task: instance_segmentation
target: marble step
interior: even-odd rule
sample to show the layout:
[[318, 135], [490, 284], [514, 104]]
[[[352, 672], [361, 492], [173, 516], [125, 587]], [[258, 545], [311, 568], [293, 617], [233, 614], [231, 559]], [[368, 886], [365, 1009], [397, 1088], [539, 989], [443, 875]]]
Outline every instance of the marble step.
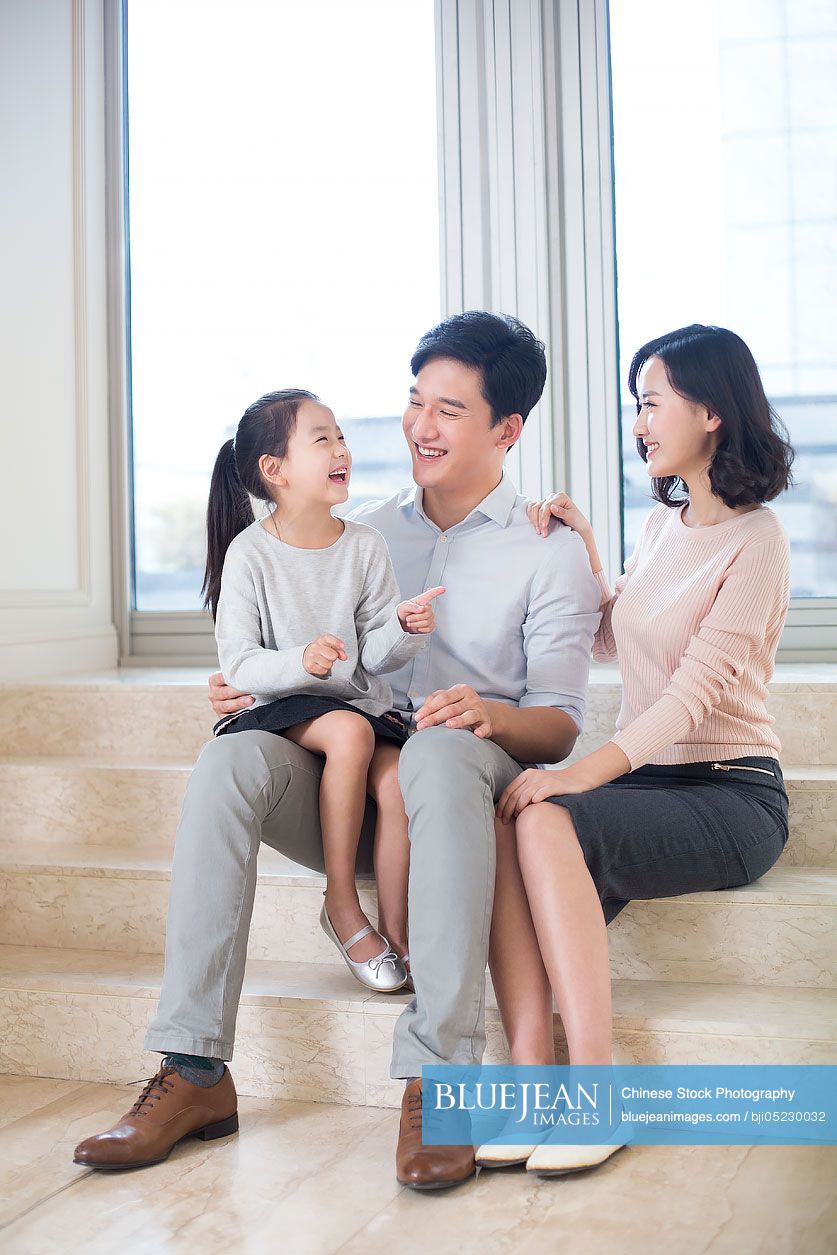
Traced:
[[[58, 841], [112, 847], [153, 845], [163, 850], [171, 850], [192, 762], [174, 759], [119, 760], [92, 756], [7, 756], [0, 758], [0, 812], [6, 837], [13, 832], [17, 840], [40, 843]], [[796, 866], [837, 867], [837, 767], [786, 765], [783, 770], [790, 801], [790, 836], [780, 862]]]
[[[172, 757], [192, 761], [208, 736], [215, 718], [208, 704], [205, 668], [169, 669], [123, 668], [117, 671], [0, 685], [0, 754], [41, 755], [130, 755], [136, 758]], [[837, 763], [837, 664], [781, 664], [770, 684], [770, 708], [786, 761], [823, 765]], [[613, 733], [621, 692], [617, 668], [595, 665], [591, 669], [585, 734], [576, 750], [576, 755], [601, 745]]]
[[[609, 927], [611, 966], [616, 978], [690, 982], [755, 983], [820, 988], [837, 987], [837, 869], [777, 866], [752, 885], [736, 889], [631, 903]], [[167, 853], [149, 848], [135, 851], [56, 844], [50, 846], [9, 842], [0, 845], [0, 944], [43, 946], [153, 954], [163, 950], [170, 873]], [[318, 924], [324, 878], [294, 864], [270, 849], [262, 850], [249, 950], [251, 958], [265, 960], [280, 954], [288, 961], [329, 964], [336, 953]], [[359, 883], [363, 908], [375, 918], [374, 886], [368, 881]]]
[[[357, 984], [342, 966], [269, 961], [250, 961], [239, 1016], [233, 1074], [241, 1094], [378, 1106], [398, 1106], [402, 1087], [388, 1077], [393, 1026], [409, 995], [372, 995]], [[160, 1056], [143, 1051], [142, 1040], [159, 992], [161, 957], [0, 945], [0, 1069], [0, 1073], [123, 1083], [151, 1075]], [[730, 1063], [837, 1064], [837, 993], [825, 990], [615, 980], [613, 994], [616, 1062], [628, 1063]], [[488, 1062], [508, 1062], [505, 1041], [489, 981], [486, 1018]], [[555, 1031], [558, 1062], [566, 1062], [566, 1050], [557, 1014]]]

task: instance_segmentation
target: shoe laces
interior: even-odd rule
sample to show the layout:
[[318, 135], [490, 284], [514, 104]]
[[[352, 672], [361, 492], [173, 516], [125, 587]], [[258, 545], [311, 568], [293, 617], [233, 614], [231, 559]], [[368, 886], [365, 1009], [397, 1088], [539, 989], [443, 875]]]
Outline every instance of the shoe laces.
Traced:
[[429, 1106], [428, 1111], [423, 1110], [421, 1088], [418, 1091], [410, 1094], [408, 1098], [407, 1111], [410, 1130], [420, 1130], [427, 1133], [443, 1131], [443, 1114]]
[[133, 1084], [143, 1084], [145, 1087], [136, 1101], [131, 1110], [130, 1114], [146, 1114], [143, 1108], [153, 1109], [153, 1104], [172, 1090], [174, 1085], [166, 1083], [166, 1078], [176, 1073], [176, 1069], [171, 1066], [164, 1066], [153, 1078], [144, 1078], [130, 1083]]
[[390, 947], [380, 955], [368, 960], [368, 965], [371, 971], [376, 974], [383, 963], [388, 963], [391, 965], [393, 972], [398, 961], [398, 957], [395, 951]]
[[422, 1091], [419, 1089], [408, 1096], [407, 1110], [409, 1126], [411, 1130], [421, 1129], [422, 1125]]

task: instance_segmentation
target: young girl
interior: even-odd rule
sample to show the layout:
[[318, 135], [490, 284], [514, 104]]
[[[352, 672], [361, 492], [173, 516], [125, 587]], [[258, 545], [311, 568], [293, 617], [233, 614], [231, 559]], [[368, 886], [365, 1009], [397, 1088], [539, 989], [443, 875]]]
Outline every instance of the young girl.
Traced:
[[[605, 746], [555, 770], [527, 770], [509, 785], [497, 806], [497, 883], [489, 951], [494, 984], [514, 1064], [553, 1064], [552, 999], [557, 999], [572, 1064], [609, 1066], [612, 1061], [611, 985], [606, 927], [632, 899], [650, 899], [743, 886], [764, 875], [780, 856], [788, 835], [788, 799], [779, 762], [780, 744], [764, 702], [789, 602], [789, 540], [776, 514], [767, 505], [791, 483], [792, 448], [766, 397], [752, 353], [738, 336], [726, 329], [695, 324], [648, 342], [634, 356], [628, 381], [638, 409], [634, 432], [657, 502], [644, 521], [635, 550], [611, 592], [589, 521], [565, 492], [530, 507], [531, 520], [544, 535], [554, 517], [581, 535], [602, 590], [602, 617], [592, 650], [596, 661], [619, 661], [623, 701], [614, 734]], [[479, 1148], [477, 1162], [491, 1166], [526, 1161], [527, 1171], [550, 1175], [593, 1167], [607, 1160], [627, 1138], [618, 1123], [599, 1145], [504, 1146], [501, 1141]]]
[[[208, 555], [202, 592], [215, 620], [220, 669], [228, 683], [257, 696], [254, 705], [215, 724], [215, 736], [258, 730], [274, 732], [325, 758], [320, 789], [320, 814], [327, 884], [320, 922], [358, 981], [374, 991], [394, 992], [407, 984], [407, 882], [409, 851], [406, 818], [397, 785], [398, 753], [408, 734], [400, 715], [391, 710], [392, 692], [382, 675], [403, 665], [422, 648], [435, 625], [432, 601], [445, 590], [438, 587], [402, 602], [383, 536], [367, 525], [334, 517], [332, 509], [347, 499], [352, 459], [332, 411], [303, 389], [269, 393], [245, 410], [234, 439], [221, 446], [212, 476], [207, 517]], [[355, 865], [368, 791], [378, 805], [374, 850], [379, 912], [377, 932], [363, 915], [356, 889]], [[271, 503], [273, 510], [263, 520], [255, 521], [250, 497]]]

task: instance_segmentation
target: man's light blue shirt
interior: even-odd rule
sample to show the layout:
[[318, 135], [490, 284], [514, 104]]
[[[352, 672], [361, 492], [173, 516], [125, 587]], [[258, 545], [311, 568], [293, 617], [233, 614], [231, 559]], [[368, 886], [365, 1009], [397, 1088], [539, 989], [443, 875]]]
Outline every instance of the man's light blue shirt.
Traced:
[[422, 489], [414, 486], [384, 500], [367, 503], [354, 509], [348, 516], [377, 528], [386, 539], [402, 597], [407, 598], [442, 584], [447, 591], [433, 602], [437, 628], [416, 658], [387, 677], [392, 687], [394, 706], [413, 726], [413, 716], [431, 692], [465, 682], [484, 698], [522, 707], [543, 706], [565, 710], [582, 732], [592, 643], [600, 618], [601, 589], [592, 574], [582, 539], [568, 527], [555, 527], [546, 538], [537, 535], [526, 513], [527, 502], [505, 474], [499, 485], [462, 521], [444, 532], [424, 514]]

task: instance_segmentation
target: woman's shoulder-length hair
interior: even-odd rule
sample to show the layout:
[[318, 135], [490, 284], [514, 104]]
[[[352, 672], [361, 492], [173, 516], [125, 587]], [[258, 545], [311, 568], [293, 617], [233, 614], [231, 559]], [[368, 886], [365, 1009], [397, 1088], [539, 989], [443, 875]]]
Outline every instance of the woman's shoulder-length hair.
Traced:
[[[634, 354], [629, 371], [629, 388], [640, 409], [637, 387], [638, 374], [647, 360], [655, 356], [663, 362], [672, 388], [683, 397], [708, 409], [722, 420], [721, 436], [708, 471], [712, 491], [731, 508], [773, 500], [792, 484], [793, 450], [784, 424], [768, 401], [756, 362], [748, 346], [736, 333], [722, 327], [692, 324], [649, 341]], [[673, 508], [688, 499], [684, 484], [677, 476], [652, 478], [652, 494], [656, 500]], [[643, 440], [636, 440], [640, 457], [648, 460]]]

